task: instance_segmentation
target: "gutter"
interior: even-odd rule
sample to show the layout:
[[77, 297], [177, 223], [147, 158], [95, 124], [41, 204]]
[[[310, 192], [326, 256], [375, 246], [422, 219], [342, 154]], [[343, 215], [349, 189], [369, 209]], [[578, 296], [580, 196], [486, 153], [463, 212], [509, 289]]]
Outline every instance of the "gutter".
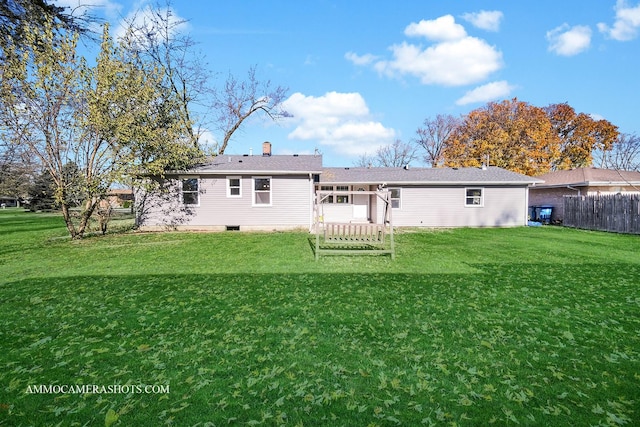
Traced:
[[177, 171], [166, 172], [167, 175], [272, 175], [296, 175], [319, 174], [323, 171], [316, 171], [302, 170], [298, 171], [292, 170], [272, 170], [264, 169], [250, 170], [236, 169], [234, 170], [199, 170]]
[[507, 186], [529, 186], [534, 185], [537, 181], [464, 181], [466, 180], [458, 181], [388, 181], [384, 180], [376, 181], [323, 181], [321, 177], [320, 185], [377, 185], [384, 181], [387, 186], [437, 186], [484, 185]]

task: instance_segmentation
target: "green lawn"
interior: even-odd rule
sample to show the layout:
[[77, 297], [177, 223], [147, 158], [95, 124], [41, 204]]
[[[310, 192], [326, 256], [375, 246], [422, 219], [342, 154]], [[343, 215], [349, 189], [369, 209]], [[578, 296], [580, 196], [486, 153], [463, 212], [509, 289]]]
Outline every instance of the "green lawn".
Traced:
[[[396, 261], [386, 257], [324, 257], [315, 263], [312, 248], [314, 241], [308, 233], [132, 233], [90, 237], [80, 242], [67, 239], [60, 216], [0, 210], [0, 425], [110, 425], [117, 426], [162, 425], [196, 426], [249, 425], [409, 426], [422, 425], [640, 425], [640, 237], [555, 228], [479, 229], [399, 232]], [[35, 386], [68, 386], [85, 384], [131, 390], [127, 393], [33, 393]], [[144, 393], [132, 386], [156, 385], [155, 393]]]

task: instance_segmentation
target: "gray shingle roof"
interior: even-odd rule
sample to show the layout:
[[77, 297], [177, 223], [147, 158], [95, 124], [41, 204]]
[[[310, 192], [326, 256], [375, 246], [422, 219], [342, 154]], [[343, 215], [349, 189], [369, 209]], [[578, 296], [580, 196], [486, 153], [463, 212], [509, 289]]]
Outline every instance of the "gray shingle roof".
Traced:
[[378, 167], [370, 168], [348, 167], [322, 167], [322, 155], [274, 155], [270, 156], [254, 155], [222, 155], [214, 158], [210, 162], [197, 166], [186, 173], [207, 174], [266, 173], [278, 175], [315, 173], [320, 175], [320, 183], [367, 184], [432, 184], [436, 185], [451, 184], [497, 184], [524, 185], [543, 182], [537, 179], [496, 167], [490, 167], [486, 169], [476, 168], [392, 168]]
[[622, 185], [628, 183], [635, 185], [640, 185], [640, 172], [632, 171], [622, 171], [606, 169], [592, 168], [576, 168], [578, 169], [556, 171], [541, 175], [537, 178], [544, 180], [544, 184], [536, 186], [539, 187], [547, 187], [573, 185], [576, 186], [587, 186]]
[[208, 174], [213, 173], [235, 173], [237, 172], [254, 173], [289, 174], [306, 173], [319, 173], [322, 169], [322, 156], [316, 155], [274, 155], [270, 156], [254, 155], [223, 155], [213, 158], [211, 162], [201, 165], [189, 172]]
[[523, 185], [536, 183], [541, 181], [537, 179], [496, 167], [490, 167], [486, 169], [476, 168], [381, 168], [324, 168], [320, 178], [320, 183], [379, 184], [385, 183], [389, 185], [398, 184], [432, 184], [436, 185], [453, 184], [500, 184]]

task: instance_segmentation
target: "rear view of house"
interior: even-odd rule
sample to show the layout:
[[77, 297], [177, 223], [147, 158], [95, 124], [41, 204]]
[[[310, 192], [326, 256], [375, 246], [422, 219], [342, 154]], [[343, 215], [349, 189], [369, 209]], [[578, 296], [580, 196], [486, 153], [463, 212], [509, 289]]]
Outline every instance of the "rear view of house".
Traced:
[[[262, 155], [223, 155], [190, 170], [171, 172], [160, 184], [161, 190], [136, 196], [138, 226], [143, 229], [238, 230], [260, 230], [313, 229], [316, 217], [328, 222], [384, 224], [384, 203], [372, 192], [383, 190], [390, 192], [393, 226], [438, 227], [506, 227], [527, 225], [528, 187], [541, 181], [496, 167], [470, 168], [347, 168], [323, 167], [321, 155], [271, 155], [271, 144], [265, 143]], [[317, 204], [317, 191], [329, 194]]]

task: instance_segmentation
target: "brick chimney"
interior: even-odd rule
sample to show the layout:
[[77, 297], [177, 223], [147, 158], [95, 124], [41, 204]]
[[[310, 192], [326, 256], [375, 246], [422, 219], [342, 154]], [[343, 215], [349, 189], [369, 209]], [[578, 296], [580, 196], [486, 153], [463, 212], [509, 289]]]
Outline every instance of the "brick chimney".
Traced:
[[270, 142], [266, 141], [267, 142], [263, 142], [262, 147], [263, 152], [263, 156], [271, 156], [271, 151], [272, 145]]

